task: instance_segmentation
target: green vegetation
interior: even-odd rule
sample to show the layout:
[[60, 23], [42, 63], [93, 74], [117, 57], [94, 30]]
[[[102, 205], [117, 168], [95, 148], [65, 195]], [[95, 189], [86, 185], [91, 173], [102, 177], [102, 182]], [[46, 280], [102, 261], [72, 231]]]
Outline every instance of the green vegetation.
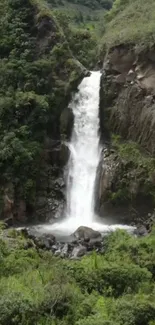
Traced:
[[35, 202], [36, 182], [42, 168], [43, 161], [44, 141], [46, 137], [60, 139], [59, 122], [60, 116], [63, 109], [68, 102], [71, 91], [77, 84], [82, 75], [82, 70], [80, 69], [72, 55], [66, 39], [48, 6], [43, 1], [31, 0], [2, 0], [0, 4], [0, 109], [0, 187], [4, 186], [9, 183], [13, 183], [13, 187], [16, 195], [30, 203]]
[[53, 256], [50, 252], [38, 251], [33, 246], [27, 249], [26, 241], [21, 235], [17, 235], [16, 239], [12, 239], [16, 244], [16, 249], [10, 247], [10, 243], [0, 239], [0, 246], [0, 325], [29, 325], [33, 324], [44, 325], [110, 325], [114, 324], [121, 325], [151, 325], [155, 317], [155, 288], [154, 284], [155, 272], [155, 235], [154, 230], [149, 236], [139, 239], [131, 236], [123, 231], [116, 231], [104, 239], [104, 244], [105, 252], [101, 254], [92, 253], [78, 261], [63, 260]]
[[116, 150], [118, 157], [118, 161], [120, 161], [120, 170], [116, 172], [118, 173], [117, 178], [117, 183], [115, 180], [115, 189], [113, 192], [109, 192], [108, 199], [113, 203], [118, 205], [122, 204], [126, 204], [128, 202], [133, 202], [137, 197], [137, 195], [142, 197], [143, 199], [148, 201], [149, 203], [154, 205], [155, 201], [155, 187], [154, 182], [155, 158], [150, 156], [141, 150], [141, 149], [137, 143], [130, 141], [123, 141], [119, 135], [114, 135], [113, 133], [112, 140], [112, 145]]
[[140, 146], [136, 143], [132, 141], [124, 142], [122, 141], [120, 136], [119, 135], [115, 135], [113, 134], [112, 138], [112, 142], [113, 146], [117, 149], [117, 151], [121, 158], [126, 160], [130, 163], [133, 163], [135, 167], [137, 167], [139, 170], [139, 167], [146, 168], [146, 170], [148, 173], [152, 173], [154, 171], [155, 165], [155, 158], [152, 157], [147, 155], [143, 152], [141, 151]]
[[104, 13], [112, 7], [113, 0], [94, 0], [96, 1], [88, 0], [67, 0], [69, 1], [63, 0], [48, 0], [48, 4], [52, 9], [54, 14], [58, 12], [59, 14], [66, 15], [70, 28], [84, 29], [90, 32], [90, 34], [95, 34], [98, 38], [103, 33], [104, 27]]
[[154, 0], [148, 0], [144, 2], [143, 0], [115, 0], [113, 7], [106, 15], [106, 21], [107, 21], [105, 33], [103, 39], [103, 48], [108, 48], [118, 44], [127, 43], [134, 44], [137, 46], [148, 46], [154, 45], [155, 37], [154, 38], [155, 22], [155, 4]]
[[79, 28], [71, 26], [69, 24], [70, 19], [68, 15], [65, 14], [58, 10], [54, 10], [56, 11], [54, 13], [57, 19], [57, 20], [62, 28], [68, 42], [70, 48], [75, 58], [79, 60], [79, 62], [83, 64], [85, 67], [89, 68], [93, 68], [96, 63], [96, 56], [97, 38], [93, 32], [89, 31], [86, 29]]
[[90, 0], [69, 0], [69, 2], [76, 4], [82, 5], [88, 7], [92, 9], [98, 9], [103, 8], [107, 10], [109, 10], [112, 6], [113, 0], [94, 0], [96, 1]]
[[[82, 63], [87, 69], [93, 68], [96, 63], [97, 37], [95, 34], [93, 24], [93, 18], [87, 16], [86, 23], [81, 23], [83, 15], [78, 12], [79, 17], [76, 25], [70, 15], [69, 4], [60, 1], [28, 0], [2, 0], [0, 4], [0, 124], [0, 203], [1, 201], [0, 213], [3, 207], [3, 195], [7, 187], [12, 188], [11, 194], [15, 203], [23, 199], [33, 212], [36, 202], [37, 180], [41, 178], [41, 174], [44, 174], [45, 166], [46, 149], [45, 145], [47, 139], [54, 139], [59, 140], [61, 136], [60, 118], [71, 97], [71, 92], [75, 90], [84, 73], [83, 67], [79, 64]], [[83, 4], [87, 11], [102, 8], [103, 10], [111, 8], [111, 0], [95, 1], [97, 2], [91, 1], [87, 1]], [[81, 2], [75, 2], [70, 5], [77, 6], [81, 6]], [[66, 14], [64, 8], [69, 8]], [[92, 20], [92, 24], [87, 25]]]

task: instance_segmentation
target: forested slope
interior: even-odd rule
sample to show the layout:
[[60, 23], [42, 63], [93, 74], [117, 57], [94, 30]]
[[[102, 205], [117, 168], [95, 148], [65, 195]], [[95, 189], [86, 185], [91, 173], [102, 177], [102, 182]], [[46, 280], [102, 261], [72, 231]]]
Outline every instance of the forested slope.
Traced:
[[[60, 140], [60, 117], [63, 110], [67, 105], [70, 98], [71, 92], [76, 86], [83, 75], [83, 71], [80, 65], [76, 61], [72, 54], [67, 41], [59, 24], [54, 17], [48, 5], [42, 1], [28, 0], [3, 0], [0, 4], [0, 126], [0, 178], [1, 200], [1, 216], [8, 217], [13, 215], [18, 219], [25, 219], [27, 212], [30, 216], [36, 204], [36, 192], [41, 180], [41, 174], [44, 175], [45, 165], [48, 165], [49, 158], [48, 158], [52, 145], [47, 145], [51, 140]], [[45, 185], [45, 193], [49, 185]]]

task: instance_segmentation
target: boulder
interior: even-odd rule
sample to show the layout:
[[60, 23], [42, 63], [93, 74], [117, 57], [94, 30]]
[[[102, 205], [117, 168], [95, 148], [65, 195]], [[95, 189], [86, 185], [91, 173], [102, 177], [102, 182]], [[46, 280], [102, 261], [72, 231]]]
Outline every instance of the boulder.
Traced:
[[21, 230], [22, 234], [26, 237], [33, 240], [34, 243], [38, 248], [50, 250], [55, 243], [55, 236], [51, 234], [44, 234], [35, 229], [35, 227], [33, 228], [25, 228]]
[[74, 233], [73, 235], [75, 235], [73, 236], [79, 240], [84, 240], [88, 241], [92, 239], [101, 238], [102, 238], [100, 232], [96, 231], [91, 228], [83, 226], [80, 226]]
[[87, 250], [85, 246], [80, 245], [76, 247], [75, 247], [72, 252], [71, 256], [73, 259], [76, 258], [81, 257], [86, 254]]
[[10, 227], [13, 226], [14, 221], [12, 216], [3, 220], [5, 224], [6, 227]]
[[136, 234], [134, 235], [141, 236], [145, 236], [149, 233], [148, 232], [145, 226], [143, 225], [139, 225], [141, 226], [138, 226], [134, 233]]
[[69, 246], [67, 242], [63, 247], [61, 251], [60, 257], [61, 256], [62, 257], [67, 257], [68, 256]]

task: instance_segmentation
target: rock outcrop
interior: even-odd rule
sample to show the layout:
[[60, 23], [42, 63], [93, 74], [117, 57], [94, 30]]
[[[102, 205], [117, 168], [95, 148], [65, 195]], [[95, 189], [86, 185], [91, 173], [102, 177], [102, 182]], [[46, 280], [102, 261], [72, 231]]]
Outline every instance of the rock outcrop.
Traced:
[[154, 157], [155, 153], [155, 61], [155, 47], [150, 48], [146, 48], [137, 53], [135, 44], [122, 44], [110, 49], [107, 56], [105, 58], [101, 86], [100, 118], [102, 138], [107, 140], [107, 146], [108, 150], [103, 155], [103, 161], [100, 173], [98, 206], [101, 216], [104, 209], [104, 215], [111, 215], [112, 220], [117, 222], [117, 214], [119, 219], [128, 223], [149, 220], [149, 215], [151, 217], [154, 209], [155, 189], [155, 180], [154, 175], [155, 161]]
[[113, 132], [121, 135], [124, 140], [131, 140], [137, 142], [146, 150], [153, 154], [155, 153], [155, 104], [154, 100], [155, 92], [155, 61], [154, 59], [155, 51], [154, 47], [136, 55], [136, 48], [132, 45], [120, 45], [111, 49], [104, 64], [104, 72], [102, 77], [101, 96], [101, 109], [100, 113], [102, 130], [107, 129]]
[[100, 232], [96, 231], [91, 228], [83, 226], [80, 226], [74, 233], [73, 235], [76, 239], [86, 241], [90, 243], [91, 245], [91, 243], [100, 242], [102, 239]]

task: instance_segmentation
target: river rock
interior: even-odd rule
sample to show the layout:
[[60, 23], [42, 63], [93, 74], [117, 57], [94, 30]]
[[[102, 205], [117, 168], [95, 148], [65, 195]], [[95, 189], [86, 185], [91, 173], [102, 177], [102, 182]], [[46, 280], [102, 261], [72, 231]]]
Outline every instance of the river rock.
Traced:
[[145, 226], [143, 225], [139, 225], [141, 226], [138, 226], [134, 233], [136, 234], [134, 235], [141, 236], [145, 236], [149, 233], [148, 232]]
[[54, 235], [50, 234], [44, 234], [39, 231], [34, 227], [35, 228], [31, 227], [33, 228], [25, 228], [21, 229], [22, 234], [26, 237], [33, 240], [33, 241], [38, 248], [50, 250], [55, 243], [56, 240]]
[[67, 242], [62, 249], [61, 252], [60, 256], [63, 257], [67, 257], [68, 256], [69, 246]]
[[73, 259], [76, 258], [81, 257], [86, 254], [87, 250], [88, 249], [84, 246], [80, 245], [79, 246], [74, 248], [72, 252], [71, 256]]
[[89, 241], [93, 239], [99, 239], [97, 240], [101, 239], [102, 241], [101, 233], [92, 229], [92, 228], [87, 227], [83, 226], [81, 226], [74, 232], [73, 236], [79, 240]]
[[89, 241], [89, 246], [96, 246], [97, 247], [101, 245], [102, 241], [102, 237], [100, 236], [96, 238], [91, 238]]
[[3, 220], [5, 224], [6, 227], [10, 227], [13, 226], [13, 217], [12, 216]]

